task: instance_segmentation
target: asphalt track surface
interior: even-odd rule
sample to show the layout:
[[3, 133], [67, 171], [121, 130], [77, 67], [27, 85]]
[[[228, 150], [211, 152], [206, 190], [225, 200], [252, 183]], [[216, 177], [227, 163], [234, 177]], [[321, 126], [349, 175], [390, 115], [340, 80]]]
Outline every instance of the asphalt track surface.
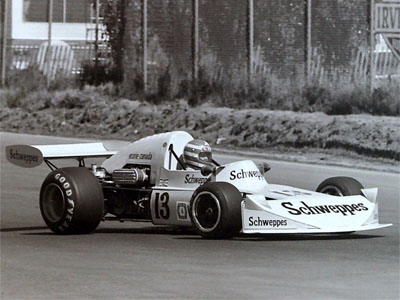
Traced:
[[[288, 299], [399, 299], [399, 220], [400, 178], [399, 174], [274, 161], [270, 161], [272, 169], [267, 175], [268, 181], [313, 189], [325, 178], [339, 175], [352, 176], [358, 179], [367, 187], [379, 187], [380, 211], [381, 223], [394, 223], [392, 227], [357, 234], [343, 235], [294, 235], [240, 236], [230, 240], [215, 241], [202, 239], [190, 230], [184, 231], [166, 227], [154, 226], [150, 223], [114, 222], [102, 223], [93, 235], [57, 236], [46, 228], [39, 211], [38, 195], [41, 184], [48, 171], [46, 166], [29, 169], [18, 168], [5, 160], [5, 145], [18, 143], [37, 144], [73, 142], [73, 139], [65, 139], [1, 133], [1, 299], [97, 299], [190, 298], [247, 299], [251, 298]], [[231, 156], [216, 156], [217, 160], [225, 162], [244, 158]]]

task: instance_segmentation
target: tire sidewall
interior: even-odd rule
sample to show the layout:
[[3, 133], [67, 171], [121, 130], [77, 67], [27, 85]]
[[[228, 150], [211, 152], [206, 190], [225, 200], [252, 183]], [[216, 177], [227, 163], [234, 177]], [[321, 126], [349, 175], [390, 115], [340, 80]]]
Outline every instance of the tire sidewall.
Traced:
[[[42, 185], [40, 193], [40, 208], [42, 216], [45, 222], [52, 231], [58, 234], [87, 233], [93, 230], [97, 226], [101, 219], [104, 206], [104, 200], [100, 185], [97, 180], [91, 172], [85, 168], [62, 168], [53, 171], [47, 176]], [[58, 221], [49, 220], [44, 211], [45, 192], [47, 187], [55, 184], [61, 190], [64, 200], [64, 210], [61, 217]], [[87, 213], [88, 206], [93, 203], [93, 213]], [[92, 193], [88, 194], [88, 190], [91, 186]], [[93, 198], [97, 198], [99, 200], [93, 201]], [[90, 201], [91, 203], [84, 203]]]
[[351, 177], [332, 177], [325, 180], [317, 187], [316, 192], [320, 192], [325, 188], [330, 186], [335, 187], [341, 192], [343, 196], [362, 195], [362, 189], [364, 188], [363, 186], [360, 182], [355, 179]]
[[[218, 239], [231, 237], [240, 231], [242, 225], [241, 222], [241, 203], [242, 197], [239, 191], [231, 184], [224, 182], [209, 182], [199, 187], [194, 193], [190, 202], [190, 218], [198, 233], [202, 236], [209, 239]], [[216, 227], [211, 232], [206, 232], [197, 227], [195, 220], [194, 201], [198, 195], [203, 192], [207, 192], [212, 194], [218, 201], [220, 209], [220, 218]]]
[[[40, 193], [40, 208], [42, 216], [45, 222], [49, 228], [58, 233], [63, 233], [69, 230], [71, 226], [71, 222], [74, 216], [74, 212], [77, 200], [76, 194], [77, 194], [76, 188], [71, 184], [71, 180], [68, 175], [67, 176], [61, 168], [52, 172], [48, 175], [42, 185]], [[52, 221], [46, 216], [44, 205], [46, 188], [50, 186], [52, 183], [58, 186], [62, 192], [64, 200], [64, 209], [62, 217], [57, 221]]]

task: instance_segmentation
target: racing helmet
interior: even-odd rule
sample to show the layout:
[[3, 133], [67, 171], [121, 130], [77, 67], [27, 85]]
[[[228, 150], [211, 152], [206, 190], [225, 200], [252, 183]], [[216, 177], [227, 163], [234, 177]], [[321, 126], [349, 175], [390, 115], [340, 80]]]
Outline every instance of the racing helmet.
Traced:
[[194, 169], [201, 169], [205, 166], [208, 166], [212, 164], [212, 157], [211, 148], [209, 144], [205, 141], [197, 139], [194, 139], [186, 144], [184, 148], [183, 159], [186, 165]]

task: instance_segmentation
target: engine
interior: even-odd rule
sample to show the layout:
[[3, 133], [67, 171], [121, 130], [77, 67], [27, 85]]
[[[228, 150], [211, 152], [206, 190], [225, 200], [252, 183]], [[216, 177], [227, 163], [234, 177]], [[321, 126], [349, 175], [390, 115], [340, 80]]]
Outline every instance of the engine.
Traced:
[[110, 214], [115, 217], [107, 217], [107, 219], [150, 219], [150, 208], [151, 186], [149, 185], [150, 167], [143, 165], [127, 165], [120, 169], [114, 170], [112, 174], [109, 174], [102, 168], [92, 165], [92, 172], [98, 179], [102, 186], [105, 202], [105, 215]]
[[149, 207], [151, 191], [141, 191], [129, 189], [103, 188], [103, 191], [105, 199], [105, 206], [106, 212], [115, 216], [120, 219], [150, 219], [150, 205]]

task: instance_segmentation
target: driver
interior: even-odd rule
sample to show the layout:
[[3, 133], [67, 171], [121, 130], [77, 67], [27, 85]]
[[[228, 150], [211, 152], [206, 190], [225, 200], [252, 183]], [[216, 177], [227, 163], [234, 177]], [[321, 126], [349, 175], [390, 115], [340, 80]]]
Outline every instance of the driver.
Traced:
[[187, 167], [197, 170], [201, 170], [204, 166], [212, 166], [212, 154], [210, 145], [206, 141], [195, 139], [186, 144], [185, 148], [184, 146], [183, 160]]

